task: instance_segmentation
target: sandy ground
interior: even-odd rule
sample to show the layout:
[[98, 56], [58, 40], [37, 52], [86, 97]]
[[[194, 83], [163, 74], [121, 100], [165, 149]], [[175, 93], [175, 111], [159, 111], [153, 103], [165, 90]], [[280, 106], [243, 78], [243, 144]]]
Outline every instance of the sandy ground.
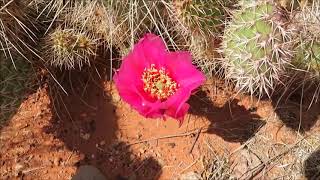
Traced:
[[220, 81], [216, 79], [207, 81], [205, 85], [194, 94], [189, 101], [191, 108], [182, 126], [172, 119], [163, 120], [145, 119], [123, 102], [117, 93], [113, 84], [105, 81], [104, 74], [90, 73], [85, 77], [78, 72], [72, 72], [59, 79], [68, 94], [68, 96], [56, 87], [51, 86], [50, 82], [45, 83], [34, 92], [29, 92], [14, 116], [1, 128], [0, 141], [0, 179], [70, 179], [74, 174], [79, 166], [90, 164], [96, 167], [109, 179], [176, 179], [187, 173], [196, 172], [203, 176], [220, 178], [234, 177], [238, 179], [272, 179], [276, 178], [285, 179], [311, 179], [320, 177], [319, 169], [313, 168], [320, 164], [320, 154], [316, 150], [320, 142], [319, 123], [318, 118], [320, 111], [319, 103], [310, 108], [306, 105], [300, 105], [298, 100], [291, 98], [284, 102], [265, 100], [258, 101], [244, 95], [237, 95]]

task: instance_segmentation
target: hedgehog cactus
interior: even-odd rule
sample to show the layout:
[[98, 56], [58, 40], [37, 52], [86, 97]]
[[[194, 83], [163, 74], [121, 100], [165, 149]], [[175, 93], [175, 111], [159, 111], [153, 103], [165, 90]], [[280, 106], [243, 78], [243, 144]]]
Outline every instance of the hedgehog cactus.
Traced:
[[84, 32], [78, 31], [74, 29], [65, 29], [57, 28], [49, 35], [49, 39], [46, 41], [45, 52], [46, 59], [53, 65], [61, 68], [63, 67], [67, 69], [71, 69], [76, 67], [77, 65], [80, 69], [84, 64], [90, 64], [90, 60], [96, 55], [97, 47], [97, 41], [92, 37]]
[[298, 69], [302, 70], [307, 73], [309, 77], [307, 79], [313, 80], [317, 79], [318, 82], [320, 79], [320, 32], [319, 28], [320, 24], [319, 16], [320, 18], [320, 2], [315, 2], [309, 6], [306, 6], [302, 11], [295, 14], [292, 19], [294, 26], [298, 27], [294, 37], [298, 40], [295, 47], [296, 55], [293, 61], [294, 69]]
[[320, 81], [320, 42], [319, 40], [311, 41], [313, 40], [307, 41], [305, 39], [303, 43], [302, 43], [296, 48], [297, 52], [293, 62], [295, 68], [301, 69], [306, 72], [310, 75], [310, 79], [314, 79], [315, 78]]
[[218, 56], [217, 52], [215, 51], [216, 41], [220, 35], [223, 27], [223, 23], [225, 14], [225, 7], [229, 1], [211, 0], [175, 0], [172, 4], [173, 17], [170, 17], [175, 21], [174, 26], [177, 32], [181, 33], [186, 39], [189, 49], [193, 55], [194, 61], [204, 72], [210, 75], [214, 68], [216, 64], [215, 60]]
[[61, 15], [54, 26], [58, 26], [47, 36], [45, 44], [45, 59], [49, 61], [49, 63], [55, 66], [62, 67], [69, 69], [77, 67], [81, 68], [85, 64], [91, 64], [90, 61], [94, 59], [99, 48], [99, 47], [108, 48], [112, 48], [113, 44], [120, 43], [120, 38], [116, 36], [120, 33], [115, 33], [117, 30], [113, 13], [111, 10], [106, 8], [103, 4], [95, 0], [90, 1], [80, 2], [75, 2], [72, 6], [68, 6], [60, 15]]
[[203, 34], [210, 34], [217, 33], [221, 30], [223, 21], [224, 11], [222, 1], [216, 0], [175, 0], [173, 3], [173, 9], [179, 21], [183, 26], [181, 28], [188, 32], [191, 32]]
[[226, 72], [226, 77], [229, 79], [235, 80], [237, 88], [248, 92], [252, 94], [258, 94], [260, 97], [265, 94], [269, 96], [277, 84], [282, 80], [281, 75], [283, 75], [285, 67], [288, 63], [292, 55], [290, 39], [288, 35], [291, 30], [283, 28], [286, 20], [281, 10], [279, 9], [272, 3], [266, 1], [247, 6], [233, 15], [233, 20], [226, 26], [223, 42], [223, 50], [225, 58], [223, 62]]

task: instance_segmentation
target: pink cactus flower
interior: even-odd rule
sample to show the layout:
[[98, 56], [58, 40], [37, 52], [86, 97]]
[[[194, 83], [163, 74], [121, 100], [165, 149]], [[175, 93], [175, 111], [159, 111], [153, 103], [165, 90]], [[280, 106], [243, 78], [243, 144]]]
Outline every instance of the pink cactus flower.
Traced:
[[123, 60], [120, 68], [115, 74], [114, 79], [117, 89], [122, 99], [129, 104], [143, 116], [149, 118], [156, 118], [168, 116], [177, 119], [181, 124], [189, 108], [189, 104], [186, 103], [190, 96], [193, 90], [200, 86], [205, 80], [205, 76], [192, 65], [192, 58], [190, 53], [185, 51], [170, 52], [166, 50], [166, 46], [161, 38], [153, 34], [146, 34], [134, 47], [134, 48]]

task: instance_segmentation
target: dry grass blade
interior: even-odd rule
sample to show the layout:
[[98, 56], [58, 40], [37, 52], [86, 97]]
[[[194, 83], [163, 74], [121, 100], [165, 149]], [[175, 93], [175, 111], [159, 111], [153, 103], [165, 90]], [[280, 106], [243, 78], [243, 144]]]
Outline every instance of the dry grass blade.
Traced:
[[11, 59], [14, 65], [14, 54], [18, 54], [28, 60], [27, 53], [36, 54], [36, 52], [32, 46], [36, 41], [37, 37], [36, 34], [36, 30], [34, 25], [29, 14], [30, 10], [25, 1], [13, 1], [1, 0], [0, 3], [0, 50], [4, 51], [5, 56]]

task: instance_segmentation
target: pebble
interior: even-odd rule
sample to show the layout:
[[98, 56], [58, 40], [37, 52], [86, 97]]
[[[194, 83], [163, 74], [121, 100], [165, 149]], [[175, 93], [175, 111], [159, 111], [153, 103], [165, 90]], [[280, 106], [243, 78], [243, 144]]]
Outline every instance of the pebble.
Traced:
[[72, 180], [106, 180], [106, 178], [100, 171], [100, 170], [93, 166], [89, 165], [82, 165], [84, 166], [80, 166], [76, 173], [71, 179]]
[[91, 135], [89, 133], [85, 133], [85, 134], [80, 133], [80, 137], [85, 140], [88, 140], [89, 139]]
[[182, 180], [201, 180], [201, 176], [198, 174], [194, 172], [190, 172], [183, 174], [177, 179]]
[[59, 166], [61, 161], [62, 161], [62, 159], [57, 157], [53, 160], [55, 161], [53, 162], [55, 166]]
[[107, 143], [105, 141], [101, 141], [99, 144], [102, 146], [103, 146]]
[[24, 165], [20, 163], [17, 163], [15, 166], [15, 171], [17, 172], [21, 171], [24, 167]]
[[112, 92], [112, 102], [114, 103], [118, 103], [121, 99], [121, 98], [118, 93], [114, 92], [113, 94]]

